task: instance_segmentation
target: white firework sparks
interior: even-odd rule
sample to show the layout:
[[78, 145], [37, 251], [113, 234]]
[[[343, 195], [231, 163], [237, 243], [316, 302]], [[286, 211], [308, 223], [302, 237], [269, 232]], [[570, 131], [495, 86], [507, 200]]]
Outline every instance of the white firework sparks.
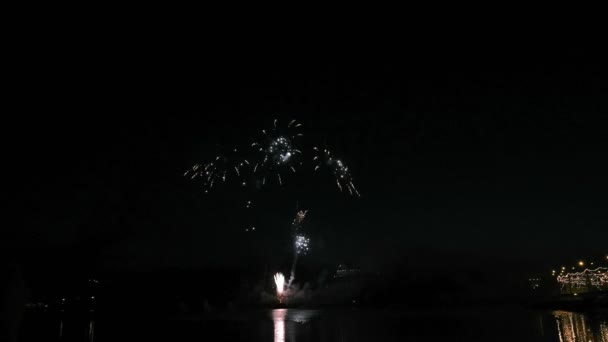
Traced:
[[254, 175], [260, 175], [262, 178], [262, 185], [266, 184], [267, 175], [273, 175], [268, 179], [273, 179], [275, 175], [279, 185], [283, 185], [283, 179], [280, 174], [286, 171], [297, 173], [296, 168], [302, 165], [300, 160], [302, 152], [296, 147], [298, 138], [303, 135], [297, 131], [301, 125], [294, 120], [290, 121], [288, 125], [283, 129], [275, 118], [272, 130], [262, 130], [262, 137], [251, 145], [259, 156], [254, 164], [253, 171]]
[[297, 235], [295, 239], [295, 243], [296, 253], [299, 255], [305, 255], [309, 250], [310, 239], [303, 235]]
[[183, 175], [187, 178], [201, 180], [205, 193], [220, 184], [234, 182], [244, 187], [248, 185], [248, 180], [253, 180], [260, 186], [275, 184], [282, 186], [287, 185], [291, 176], [299, 172], [304, 163], [304, 157], [313, 156], [312, 163], [306, 163], [316, 171], [327, 168], [334, 177], [338, 189], [353, 196], [361, 196], [355, 185], [349, 168], [342, 159], [335, 157], [329, 149], [313, 148], [312, 154], [303, 153], [300, 149], [300, 139], [303, 135], [300, 131], [301, 124], [294, 120], [281, 124], [276, 118], [270, 127], [261, 131], [261, 137], [245, 148], [232, 148], [218, 154], [213, 160], [206, 163], [196, 164]]
[[282, 136], [280, 136], [271, 142], [268, 148], [268, 153], [271, 158], [278, 164], [285, 163], [289, 162], [290, 158], [297, 152], [292, 148], [290, 140]]
[[247, 182], [246, 182], [242, 171], [249, 166], [249, 160], [242, 158], [237, 154], [239, 150], [235, 149], [226, 155], [219, 155], [214, 158], [213, 161], [203, 164], [196, 164], [185, 172], [184, 176], [193, 180], [200, 179], [206, 192], [211, 189], [216, 185], [220, 183], [225, 183], [231, 179], [237, 179], [239, 184], [246, 186]]
[[307, 214], [307, 210], [299, 210], [296, 214], [291, 226], [294, 246], [294, 257], [291, 270], [291, 274], [287, 286], [290, 287], [292, 283], [295, 278], [295, 272], [299, 255], [307, 253], [309, 249], [309, 245], [310, 241], [306, 236], [301, 233], [302, 228], [302, 224]]
[[318, 171], [323, 164], [329, 168], [335, 178], [337, 186], [341, 192], [346, 189], [350, 195], [354, 195], [358, 197], [361, 197], [353, 182], [353, 178], [348, 167], [344, 163], [341, 159], [335, 158], [328, 149], [321, 150], [316, 147], [312, 148], [316, 154], [313, 158], [315, 165], [314, 171]]
[[284, 290], [285, 283], [285, 279], [283, 274], [279, 272], [274, 275], [274, 280], [276, 288], [277, 297], [280, 299], [282, 297]]

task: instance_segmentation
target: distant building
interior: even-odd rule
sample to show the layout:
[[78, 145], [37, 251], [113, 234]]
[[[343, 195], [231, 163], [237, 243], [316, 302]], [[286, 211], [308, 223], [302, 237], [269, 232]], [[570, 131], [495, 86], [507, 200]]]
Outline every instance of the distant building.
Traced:
[[351, 268], [343, 264], [339, 264], [334, 277], [339, 278], [349, 277], [359, 275], [360, 273], [360, 269], [356, 268]]
[[574, 294], [596, 292], [608, 291], [608, 267], [600, 267], [595, 269], [586, 269], [581, 272], [567, 272], [563, 271], [557, 276], [557, 280], [560, 286], [560, 292], [563, 294]]

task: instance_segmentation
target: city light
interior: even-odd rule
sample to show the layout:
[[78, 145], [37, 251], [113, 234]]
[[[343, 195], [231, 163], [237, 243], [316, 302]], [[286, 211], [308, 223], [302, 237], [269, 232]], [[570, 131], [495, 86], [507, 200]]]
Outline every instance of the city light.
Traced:
[[[595, 259], [597, 260], [587, 262], [582, 260], [576, 261], [576, 267], [571, 267], [572, 271], [568, 271], [565, 266], [561, 266], [561, 269], [559, 273], [553, 268], [551, 275], [555, 277], [560, 287], [562, 294], [573, 294], [608, 290], [608, 264], [603, 267], [598, 267], [597, 264], [602, 264], [601, 259]], [[578, 267], [585, 268], [581, 271], [577, 271]], [[593, 267], [584, 267], [588, 264]]]
[[563, 290], [567, 285], [572, 292], [572, 290], [580, 292], [587, 292], [594, 289], [599, 290], [604, 290], [608, 289], [608, 268], [604, 267], [600, 267], [595, 269], [585, 269], [584, 271], [580, 272], [567, 273], [563, 275], [558, 275], [557, 280]]

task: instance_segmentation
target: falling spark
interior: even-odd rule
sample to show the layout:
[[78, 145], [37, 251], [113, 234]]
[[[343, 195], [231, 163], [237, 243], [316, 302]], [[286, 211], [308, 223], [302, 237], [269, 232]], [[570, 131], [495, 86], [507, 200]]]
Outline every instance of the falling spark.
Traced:
[[238, 154], [239, 150], [237, 149], [231, 149], [225, 154], [220, 154], [215, 157], [213, 161], [201, 164], [197, 163], [184, 173], [184, 176], [187, 176], [191, 179], [200, 178], [206, 192], [210, 189], [219, 181], [223, 183], [228, 183], [234, 179], [238, 180], [237, 184], [241, 184], [245, 182], [244, 176], [242, 169], [248, 166], [249, 162], [243, 158]]
[[345, 187], [348, 191], [350, 195], [355, 195], [358, 197], [362, 197], [355, 187], [352, 176], [349, 169], [342, 160], [333, 157], [331, 151], [324, 149], [322, 153], [318, 148], [314, 147], [313, 150], [318, 154], [313, 157], [313, 160], [316, 164], [314, 168], [316, 172], [323, 165], [327, 166], [335, 178], [338, 189], [342, 192]]
[[[253, 177], [254, 184], [266, 186], [276, 182], [281, 186], [288, 185], [292, 174], [300, 174], [302, 168], [306, 165], [311, 165], [310, 171], [318, 172], [322, 169], [328, 169], [335, 179], [339, 191], [347, 193], [353, 196], [362, 197], [355, 185], [353, 177], [349, 168], [342, 160], [338, 158], [327, 148], [312, 147], [312, 153], [309, 157], [301, 147], [300, 137], [304, 135], [300, 130], [301, 124], [294, 120], [290, 120], [287, 124], [281, 123], [278, 119], [274, 119], [271, 127], [261, 130], [262, 134], [254, 141], [242, 148], [233, 147], [223, 150], [227, 152], [216, 154], [214, 159], [210, 162], [194, 164], [190, 169], [184, 172], [184, 176], [194, 180], [200, 180], [203, 185], [203, 189], [206, 193], [219, 182], [229, 184], [235, 183], [246, 186], [249, 181], [249, 177]], [[312, 164], [304, 163], [304, 158], [312, 158]]]
[[287, 168], [296, 173], [296, 167], [301, 166], [302, 151], [297, 147], [298, 143], [297, 138], [302, 135], [296, 131], [296, 127], [299, 127], [296, 120], [292, 120], [286, 125], [281, 125], [276, 118], [270, 131], [263, 130], [263, 135], [257, 140], [250, 145], [257, 150], [255, 166], [253, 169], [253, 176], [264, 177], [277, 174], [276, 178], [281, 186], [287, 181], [278, 174]]

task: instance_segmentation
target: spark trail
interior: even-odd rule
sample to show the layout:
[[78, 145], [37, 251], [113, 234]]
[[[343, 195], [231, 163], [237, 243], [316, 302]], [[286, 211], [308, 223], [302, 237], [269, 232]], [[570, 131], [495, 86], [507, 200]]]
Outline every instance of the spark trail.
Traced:
[[233, 182], [244, 187], [252, 180], [259, 188], [277, 184], [282, 187], [286, 185], [293, 176], [303, 171], [313, 173], [321, 169], [328, 169], [334, 178], [338, 189], [353, 196], [361, 196], [354, 183], [354, 179], [349, 168], [342, 159], [338, 158], [327, 148], [322, 149], [315, 147], [310, 151], [303, 152], [303, 140], [302, 125], [294, 119], [285, 124], [275, 119], [270, 127], [261, 130], [261, 134], [250, 143], [243, 146], [228, 147], [224, 152], [218, 151], [215, 156], [206, 162], [195, 164], [183, 174], [186, 178], [201, 181], [205, 194], [220, 184]]
[[314, 171], [318, 171], [324, 164], [328, 168], [334, 177], [338, 188], [342, 192], [346, 189], [350, 195], [361, 197], [361, 196], [354, 184], [353, 177], [348, 166], [340, 159], [334, 157], [331, 151], [327, 149], [320, 149], [316, 147], [312, 147], [315, 154], [313, 161], [315, 164]]
[[309, 239], [301, 233], [302, 228], [302, 224], [307, 214], [307, 210], [301, 210], [297, 212], [297, 213], [291, 226], [294, 246], [294, 257], [291, 269], [291, 274], [287, 286], [290, 287], [292, 283], [295, 279], [295, 272], [297, 264], [298, 256], [302, 254], [306, 254], [309, 249]]
[[296, 173], [298, 168], [302, 165], [302, 152], [299, 146], [299, 138], [303, 136], [300, 130], [301, 124], [295, 120], [291, 120], [287, 125], [280, 125], [276, 118], [271, 129], [263, 129], [260, 137], [251, 144], [256, 156], [253, 162], [253, 175], [262, 179], [262, 185], [266, 185], [266, 182], [276, 180], [282, 187], [284, 180], [286, 174]]

